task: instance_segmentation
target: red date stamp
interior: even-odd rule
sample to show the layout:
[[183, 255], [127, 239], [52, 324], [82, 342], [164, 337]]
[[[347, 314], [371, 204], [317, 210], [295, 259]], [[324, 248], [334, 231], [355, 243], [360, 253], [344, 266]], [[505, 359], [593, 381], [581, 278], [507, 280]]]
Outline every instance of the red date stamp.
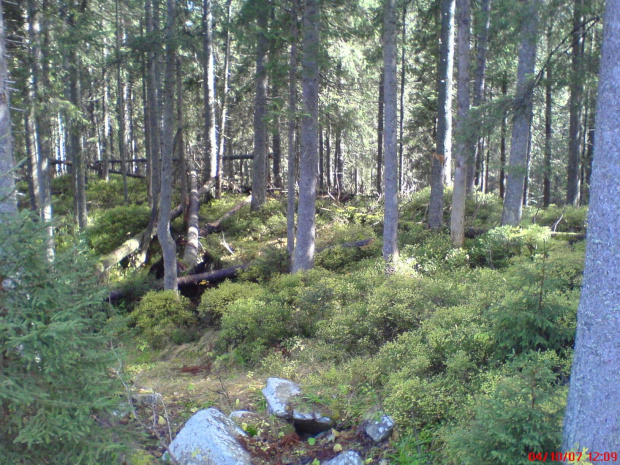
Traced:
[[616, 462], [618, 459], [618, 452], [592, 452], [588, 451], [586, 452], [530, 452], [528, 455], [528, 460], [532, 462], [578, 462], [582, 461], [595, 462]]

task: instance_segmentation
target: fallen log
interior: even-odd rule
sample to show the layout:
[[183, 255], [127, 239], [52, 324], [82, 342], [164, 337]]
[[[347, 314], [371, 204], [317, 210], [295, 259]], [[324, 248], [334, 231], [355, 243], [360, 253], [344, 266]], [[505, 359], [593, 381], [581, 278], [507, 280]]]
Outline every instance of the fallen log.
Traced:
[[[218, 270], [179, 277], [177, 281], [179, 287], [183, 287], [193, 285], [198, 285], [202, 283], [216, 283], [236, 276], [238, 272], [242, 271], [252, 266], [253, 262], [248, 263]], [[350, 248], [357, 247], [362, 247], [371, 243], [375, 239], [371, 238], [363, 240], [329, 246], [318, 249], [317, 252], [318, 253], [338, 247]], [[110, 291], [109, 297], [109, 301], [114, 301], [123, 297], [127, 293], [123, 290]], [[163, 280], [157, 280], [152, 289], [159, 290], [163, 289]]]
[[[180, 288], [192, 285], [198, 285], [202, 283], [216, 283], [233, 277], [240, 271], [244, 270], [250, 265], [244, 264], [218, 270], [196, 274], [179, 277], [177, 281], [179, 288]], [[109, 294], [108, 300], [111, 302], [116, 301], [124, 297], [127, 292], [123, 289], [111, 291]], [[162, 290], [164, 287], [164, 280], [157, 280], [153, 286], [153, 290]]]
[[243, 208], [243, 207], [251, 202], [251, 195], [245, 198], [222, 216], [214, 222], [208, 223], [204, 228], [200, 229], [200, 235], [204, 236], [212, 233], [218, 231], [220, 227], [222, 222]]
[[[145, 231], [142, 231], [126, 241], [120, 246], [112, 252], [102, 257], [100, 261], [99, 269], [100, 273], [105, 271], [139, 249], [144, 237]], [[170, 213], [170, 221], [172, 221], [182, 214], [186, 206], [185, 204], [181, 203]], [[214, 185], [214, 180], [209, 180], [206, 184], [201, 187], [198, 192], [198, 196], [200, 197], [207, 193]], [[153, 238], [147, 238], [150, 240]]]

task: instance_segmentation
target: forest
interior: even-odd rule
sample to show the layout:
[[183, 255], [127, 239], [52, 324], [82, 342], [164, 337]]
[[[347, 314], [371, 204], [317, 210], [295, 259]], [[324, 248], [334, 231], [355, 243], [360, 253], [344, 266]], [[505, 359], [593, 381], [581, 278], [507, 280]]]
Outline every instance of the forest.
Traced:
[[620, 114], [620, 0], [0, 0], [0, 465], [363, 465], [429, 465], [620, 464]]

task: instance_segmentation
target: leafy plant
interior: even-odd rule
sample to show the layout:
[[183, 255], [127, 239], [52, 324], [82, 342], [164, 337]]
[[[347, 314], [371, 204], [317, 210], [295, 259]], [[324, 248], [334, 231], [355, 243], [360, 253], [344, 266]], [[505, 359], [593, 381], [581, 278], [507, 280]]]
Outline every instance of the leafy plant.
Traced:
[[46, 253], [46, 225], [25, 215], [0, 219], [0, 388], [0, 410], [2, 414], [0, 425], [0, 463], [90, 464], [114, 463], [124, 447], [112, 437], [112, 430], [101, 426], [107, 422], [115, 423], [111, 410], [119, 408], [120, 381], [110, 374], [110, 367], [118, 363], [109, 346], [104, 328], [106, 309], [103, 303], [106, 291], [98, 282], [93, 271], [95, 267], [83, 250], [73, 248], [57, 252], [55, 259], [49, 262]]

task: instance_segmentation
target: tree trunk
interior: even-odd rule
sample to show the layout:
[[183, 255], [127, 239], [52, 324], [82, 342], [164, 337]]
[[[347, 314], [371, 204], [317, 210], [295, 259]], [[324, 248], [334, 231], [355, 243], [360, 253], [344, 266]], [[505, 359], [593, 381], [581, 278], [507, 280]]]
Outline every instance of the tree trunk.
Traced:
[[296, 243], [292, 269], [293, 273], [313, 268], [315, 251], [315, 208], [317, 177], [318, 141], [318, 84], [319, 72], [318, 68], [319, 52], [319, 24], [320, 20], [318, 0], [306, 0], [303, 16], [303, 50], [302, 69], [304, 114], [302, 118], [299, 197]]
[[[475, 70], [472, 105], [474, 108], [478, 108], [483, 102], [486, 68], [486, 55], [488, 47], [488, 39], [490, 24], [490, 6], [491, 0], [481, 0], [481, 27], [478, 38], [476, 54], [476, 60], [477, 66]], [[484, 144], [481, 143], [482, 136], [479, 132], [477, 140], [472, 140], [473, 146], [469, 154], [467, 161], [467, 179], [466, 190], [467, 194], [473, 192], [475, 180], [475, 161], [478, 156], [483, 157], [482, 151]], [[481, 131], [482, 125], [479, 125]]]
[[203, 39], [204, 55], [203, 57], [204, 81], [205, 131], [204, 138], [205, 142], [206, 164], [205, 182], [209, 179], [218, 177], [218, 167], [216, 133], [215, 122], [215, 80], [213, 50], [213, 33], [212, 0], [204, 0], [203, 5]]
[[[500, 198], [504, 199], [505, 191], [505, 179], [506, 157], [506, 143], [507, 121], [506, 114], [503, 113], [501, 123], [500, 146], [500, 162], [499, 185], [499, 192]], [[503, 97], [506, 97], [507, 93], [507, 78], [505, 75], [502, 79], [501, 88]]]
[[[577, 446], [580, 451], [585, 447], [590, 451], [610, 452], [618, 450], [618, 439], [620, 435], [620, 373], [617, 362], [620, 358], [620, 256], [617, 233], [620, 228], [620, 199], [618, 195], [618, 178], [620, 174], [620, 105], [620, 75], [617, 70], [620, 59], [620, 0], [608, 0], [605, 12], [595, 142], [585, 266], [581, 296], [577, 318], [577, 329], [574, 356], [564, 426], [563, 450], [568, 451]], [[620, 464], [619, 458], [605, 463]]]
[[122, 81], [122, 73], [120, 49], [121, 47], [121, 30], [119, 6], [119, 0], [116, 0], [115, 4], [116, 6], [116, 62], [117, 84], [117, 107], [118, 129], [118, 134], [119, 156], [121, 160], [121, 168], [123, 187], [124, 203], [127, 205], [129, 201], [127, 179], [127, 163], [126, 136], [125, 131], [126, 127], [125, 114], [125, 88]]
[[438, 68], [438, 79], [437, 83], [438, 93], [438, 107], [436, 152], [432, 155], [431, 166], [431, 193], [428, 218], [430, 229], [437, 229], [441, 227], [443, 222], [444, 194], [444, 185], [451, 176], [452, 103], [452, 86], [454, 43], [454, 24], [455, 0], [442, 0], [441, 7], [441, 35], [440, 58]]
[[404, 170], [404, 161], [403, 157], [404, 145], [404, 114], [406, 70], [405, 56], [406, 48], [406, 24], [407, 10], [408, 2], [403, 6], [402, 23], [402, 40], [401, 63], [400, 97], [399, 131], [399, 149], [398, 172], [398, 184], [399, 192], [403, 190]]
[[266, 60], [268, 48], [268, 41], [267, 36], [268, 30], [268, 17], [266, 10], [266, 5], [264, 1], [260, 1], [257, 5], [258, 30], [257, 43], [257, 49], [256, 72], [255, 76], [256, 82], [256, 90], [254, 116], [254, 151], [252, 185], [252, 197], [251, 210], [256, 211], [263, 205], [266, 199], [267, 179], [267, 167], [268, 163], [266, 150], [267, 144], [267, 135], [265, 118], [267, 113], [267, 83]]
[[570, 91], [569, 151], [568, 156], [567, 189], [566, 204], [578, 206], [579, 202], [579, 180], [581, 152], [580, 148], [582, 133], [583, 78], [583, 38], [584, 34], [583, 17], [583, 0], [574, 0], [573, 23], [573, 32]]
[[[85, 176], [85, 167], [81, 132], [82, 130], [79, 117], [75, 116], [71, 117], [70, 136], [70, 143], [72, 166], [72, 170], [75, 192], [75, 214], [79, 230], [84, 231], [87, 226], [87, 214]], [[69, 96], [71, 104], [74, 106], [74, 111], [81, 112], [81, 94], [79, 60], [75, 51], [75, 47], [72, 47], [69, 56]]]
[[458, 63], [457, 96], [458, 111], [457, 128], [458, 141], [456, 146], [455, 175], [452, 201], [451, 224], [451, 237], [454, 247], [462, 247], [464, 242], [464, 232], [466, 195], [469, 167], [473, 158], [474, 147], [466, 136], [469, 112], [470, 94], [470, 33], [471, 11], [470, 0], [457, 0], [458, 30]]
[[318, 131], [319, 133], [319, 167], [318, 165], [319, 171], [319, 192], [324, 192], [324, 143], [323, 128], [321, 124]]
[[198, 190], [197, 171], [193, 163], [190, 172], [190, 193], [188, 213], [188, 225], [187, 240], [183, 259], [189, 268], [193, 268], [198, 263], [199, 233], [199, 203]]
[[164, 289], [177, 291], [177, 272], [176, 245], [170, 231], [170, 220], [172, 185], [172, 167], [174, 123], [174, 88], [175, 66], [174, 21], [176, 0], [167, 0], [166, 41], [166, 64], [164, 94], [163, 135], [163, 146], [161, 172], [161, 186], [159, 216], [157, 232], [158, 238], [162, 251], [164, 263]]
[[331, 126], [329, 123], [329, 118], [327, 118], [327, 124], [325, 130], [325, 171], [327, 191], [330, 192], [332, 184], [332, 173], [331, 150], [331, 141], [330, 134]]
[[14, 167], [10, 110], [10, 97], [6, 42], [5, 41], [5, 32], [2, 2], [0, 2], [0, 214], [4, 215], [17, 213], [17, 204], [15, 192], [14, 173], [13, 174]]
[[[226, 0], [226, 15], [225, 46], [222, 97], [219, 131], [219, 148], [218, 153], [222, 161], [226, 153], [226, 136], [227, 122], [228, 100], [230, 73], [230, 26], [231, 18], [232, 0]], [[221, 197], [221, 182], [225, 173], [222, 166], [217, 178], [216, 191], [216, 197]]]
[[377, 168], [375, 184], [378, 194], [382, 193], [382, 183], [383, 161], [383, 146], [384, 124], [384, 70], [382, 69], [379, 80], [378, 118], [377, 119], [378, 124], [377, 137], [378, 141], [377, 150]]
[[295, 238], [295, 206], [296, 194], [295, 190], [296, 182], [296, 158], [295, 154], [296, 140], [296, 122], [297, 80], [297, 51], [298, 29], [298, 0], [292, 0], [291, 11], [291, 44], [289, 66], [289, 98], [288, 107], [289, 111], [288, 132], [288, 155], [287, 178], [287, 252], [292, 266]]
[[397, 25], [395, 0], [385, 0], [383, 37], [384, 43], [384, 78], [383, 82], [385, 105], [385, 192], [383, 257], [388, 268], [398, 260], [398, 246], [397, 242], [398, 226], [398, 189], [397, 122], [397, 47], [396, 43]]
[[528, 146], [532, 116], [533, 98], [533, 76], [535, 68], [538, 19], [538, 14], [536, 10], [539, 0], [527, 0], [523, 13], [520, 35], [522, 39], [519, 49], [518, 59], [517, 86], [515, 100], [515, 113], [513, 124], [509, 165], [501, 224], [517, 226], [521, 221]]
[[[553, 103], [552, 98], [552, 73], [551, 64], [549, 63], [546, 69], [545, 98], [545, 140], [544, 155], [543, 178], [543, 207], [548, 207], [551, 203], [551, 176], [552, 140], [553, 136], [552, 123], [552, 107]], [[550, 45], [551, 30], [549, 27], [547, 38], [547, 44]]]

